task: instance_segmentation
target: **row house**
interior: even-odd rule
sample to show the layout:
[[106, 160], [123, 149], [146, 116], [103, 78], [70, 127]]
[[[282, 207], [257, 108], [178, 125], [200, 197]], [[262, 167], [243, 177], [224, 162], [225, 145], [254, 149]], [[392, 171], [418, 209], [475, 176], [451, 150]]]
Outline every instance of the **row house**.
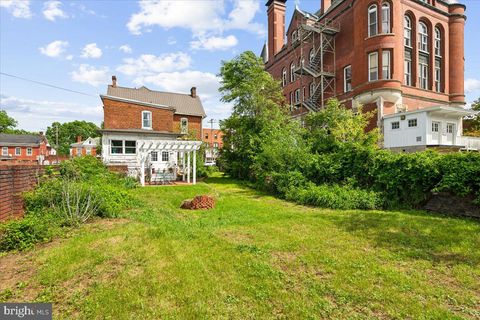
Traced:
[[209, 129], [205, 128], [203, 131], [203, 141], [206, 145], [205, 156], [205, 164], [212, 165], [216, 164], [216, 160], [219, 155], [219, 151], [223, 146], [223, 132], [219, 129]]
[[87, 155], [96, 156], [97, 154], [97, 146], [98, 148], [100, 142], [100, 138], [92, 138], [90, 137], [83, 141], [81, 136], [77, 136], [76, 142], [70, 145], [70, 156], [73, 157], [85, 156]]
[[55, 152], [50, 145], [45, 135], [41, 132], [40, 134], [0, 134], [0, 148], [1, 152], [0, 156], [0, 160], [5, 161], [9, 160], [12, 161], [17, 161], [36, 162], [40, 164], [44, 164], [45, 160]]
[[117, 86], [117, 79], [113, 75], [112, 84], [108, 86], [106, 94], [100, 96], [103, 103], [104, 115], [104, 127], [102, 131], [102, 159], [109, 166], [126, 166], [129, 175], [139, 178], [143, 186], [146, 182], [155, 183], [164, 183], [174, 181], [181, 176], [183, 180], [190, 182], [192, 174], [193, 183], [196, 183], [196, 152], [201, 146], [202, 121], [206, 116], [202, 103], [196, 92], [196, 88], [192, 87], [189, 94], [154, 91], [143, 86], [139, 88], [132, 88]]
[[480, 147], [480, 141], [470, 141], [462, 135], [462, 118], [472, 113], [464, 109], [465, 102], [464, 87], [464, 30], [466, 19], [466, 6], [456, 1], [430, 0], [321, 0], [319, 11], [312, 13], [305, 12], [297, 7], [285, 32], [286, 0], [270, 0], [266, 2], [268, 18], [268, 40], [262, 51], [266, 70], [281, 82], [286, 99], [291, 105], [293, 116], [301, 119], [306, 113], [316, 111], [323, 107], [329, 98], [336, 98], [348, 107], [356, 109], [361, 104], [364, 111], [375, 111], [376, 116], [372, 119], [369, 128], [379, 127], [384, 136], [384, 147], [394, 150], [407, 151], [423, 150], [428, 147], [459, 149]]

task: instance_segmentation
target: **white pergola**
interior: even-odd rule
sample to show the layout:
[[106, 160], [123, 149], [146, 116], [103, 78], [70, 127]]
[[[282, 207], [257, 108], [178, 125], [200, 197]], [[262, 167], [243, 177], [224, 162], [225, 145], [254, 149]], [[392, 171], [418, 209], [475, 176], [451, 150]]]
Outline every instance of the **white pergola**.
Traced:
[[[137, 140], [138, 151], [137, 152], [137, 160], [140, 165], [140, 182], [142, 186], [145, 186], [145, 167], [146, 163], [149, 158], [152, 151], [156, 151], [160, 152], [165, 151], [174, 151], [181, 154], [183, 171], [186, 167], [186, 180], [189, 184], [191, 181], [191, 173], [192, 169], [191, 162], [191, 155], [193, 152], [193, 184], [196, 184], [196, 151], [199, 150], [202, 143], [201, 141], [175, 140]], [[183, 181], [185, 181], [185, 173], [183, 176]], [[187, 160], [187, 166], [185, 163]]]

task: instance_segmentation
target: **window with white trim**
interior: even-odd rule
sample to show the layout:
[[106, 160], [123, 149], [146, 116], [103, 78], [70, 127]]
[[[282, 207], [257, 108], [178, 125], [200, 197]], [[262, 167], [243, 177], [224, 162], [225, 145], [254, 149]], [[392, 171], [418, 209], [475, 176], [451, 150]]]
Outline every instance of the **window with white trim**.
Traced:
[[441, 123], [437, 121], [433, 121], [432, 124], [432, 132], [439, 132], [440, 124]]
[[167, 151], [162, 151], [162, 162], [168, 162], [169, 160], [169, 152]]
[[389, 33], [391, 32], [390, 21], [391, 16], [390, 13], [390, 5], [389, 3], [386, 3], [382, 4], [382, 33]]
[[437, 92], [441, 92], [442, 91], [441, 86], [442, 86], [441, 81], [441, 61], [440, 59], [436, 59], [435, 62], [435, 89]]
[[352, 90], [352, 72], [351, 65], [344, 67], [344, 92], [348, 92]]
[[287, 72], [285, 68], [283, 68], [282, 71], [282, 86], [286, 86], [287, 84]]
[[420, 87], [423, 89], [427, 90], [428, 88], [428, 71], [429, 69], [428, 56], [420, 53], [419, 58], [419, 79]]
[[300, 101], [300, 89], [296, 89], [295, 92], [295, 103], [299, 103]]
[[181, 118], [180, 125], [181, 133], [183, 134], [187, 134], [188, 132], [188, 118]]
[[92, 151], [91, 148], [87, 148], [86, 151], [86, 155], [91, 155]]
[[290, 66], [290, 82], [294, 82], [295, 80], [295, 76], [294, 72], [295, 68], [295, 64], [293, 61]]
[[298, 35], [297, 31], [293, 31], [292, 34], [292, 43], [293, 43], [298, 40]]
[[420, 22], [419, 25], [419, 50], [425, 52], [425, 53], [429, 53], [428, 44], [428, 30], [427, 26], [424, 22]]
[[15, 150], [15, 154], [16, 156], [20, 156], [21, 154], [21, 148], [20, 147], [16, 147]]
[[309, 62], [311, 65], [312, 61], [313, 63], [314, 57], [315, 52], [313, 48], [309, 51]]
[[142, 129], [152, 129], [152, 113], [149, 111], [142, 111]]
[[82, 148], [77, 148], [76, 150], [76, 154], [78, 157], [82, 155]]
[[369, 24], [368, 32], [368, 36], [370, 37], [376, 35], [377, 35], [378, 31], [377, 20], [378, 19], [377, 14], [377, 6], [375, 5], [371, 5], [368, 9], [368, 26]]
[[152, 151], [151, 154], [151, 161], [153, 162], [157, 162], [158, 160], [158, 152], [156, 151]]
[[305, 101], [306, 95], [306, 88], [307, 87], [303, 86], [302, 91], [302, 101]]
[[442, 38], [441, 31], [439, 27], [435, 27], [435, 46], [434, 44], [435, 51], [435, 55], [439, 57], [441, 57], [442, 56], [441, 51], [441, 46]]
[[389, 50], [383, 50], [382, 53], [382, 78], [385, 79], [391, 79], [391, 55]]
[[27, 148], [27, 154], [28, 156], [32, 156], [33, 154], [33, 149], [31, 148]]
[[8, 147], [2, 147], [2, 156], [8, 156]]
[[451, 123], [447, 123], [447, 133], [451, 133], [450, 134], [454, 133], [454, 130], [455, 124]]
[[404, 18], [404, 45], [408, 47], [412, 47], [412, 22], [411, 18], [407, 15], [405, 15]]
[[412, 54], [411, 50], [405, 50], [404, 67], [404, 77], [405, 85], [411, 86], [412, 84]]
[[374, 81], [378, 80], [378, 53], [376, 52], [372, 52], [374, 53], [370, 53], [368, 58], [369, 58], [368, 64], [369, 68], [369, 81]]
[[314, 94], [315, 88], [315, 83], [313, 82], [311, 82], [309, 86], [309, 97], [312, 98]]
[[399, 129], [400, 127], [400, 123], [399, 121], [395, 121], [391, 123], [391, 129], [394, 130]]
[[408, 127], [417, 127], [417, 120], [416, 118], [414, 119], [409, 119], [408, 122]]
[[136, 154], [136, 141], [132, 140], [111, 140], [110, 145], [110, 153], [113, 154]]

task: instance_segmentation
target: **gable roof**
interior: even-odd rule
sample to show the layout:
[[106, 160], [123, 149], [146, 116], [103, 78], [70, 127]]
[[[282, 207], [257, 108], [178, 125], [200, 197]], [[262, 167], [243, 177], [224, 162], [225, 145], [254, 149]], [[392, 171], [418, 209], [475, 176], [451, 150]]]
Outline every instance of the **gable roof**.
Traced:
[[[78, 147], [88, 146], [95, 147], [99, 144], [100, 140], [100, 138], [92, 138], [90, 137], [86, 139], [86, 140], [74, 143], [73, 142], [70, 146], [73, 148]], [[86, 143], [89, 141], [93, 142], [90, 144]]]
[[40, 135], [35, 135], [27, 134], [29, 135], [13, 134], [0, 134], [0, 145], [3, 146], [39, 146], [41, 142], [45, 140], [45, 142], [47, 142], [45, 137]]
[[114, 86], [109, 85], [107, 91], [107, 95], [102, 97], [110, 97], [128, 100], [133, 103], [136, 101], [147, 104], [163, 108], [170, 107], [174, 108], [176, 114], [199, 116], [206, 117], [204, 109], [200, 99], [197, 95], [194, 99], [190, 94], [185, 94], [157, 91], [151, 90], [143, 86], [139, 88], [133, 88]]

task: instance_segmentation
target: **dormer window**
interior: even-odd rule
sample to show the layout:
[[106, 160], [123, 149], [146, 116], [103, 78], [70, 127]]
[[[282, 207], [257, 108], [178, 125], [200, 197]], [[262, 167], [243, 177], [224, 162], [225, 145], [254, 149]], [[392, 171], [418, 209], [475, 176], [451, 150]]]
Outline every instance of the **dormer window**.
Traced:
[[142, 129], [152, 129], [152, 113], [149, 111], [142, 111]]

